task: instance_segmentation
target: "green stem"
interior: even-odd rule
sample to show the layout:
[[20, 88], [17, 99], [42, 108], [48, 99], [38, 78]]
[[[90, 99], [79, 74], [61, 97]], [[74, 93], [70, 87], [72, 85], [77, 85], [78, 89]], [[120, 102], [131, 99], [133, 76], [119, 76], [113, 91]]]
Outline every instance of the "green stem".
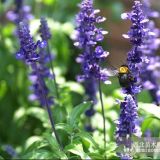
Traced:
[[55, 88], [57, 99], [59, 99], [60, 98], [58, 89], [58, 85], [56, 79], [54, 68], [52, 61], [52, 58], [49, 46], [48, 41], [47, 43], [47, 52], [49, 56], [50, 61], [51, 71], [53, 76]]
[[103, 128], [104, 142], [104, 148], [106, 148], [106, 130], [105, 117], [104, 107], [102, 95], [101, 85], [100, 78], [99, 81], [99, 93], [101, 105], [102, 110], [103, 124]]
[[52, 116], [52, 112], [47, 100], [46, 94], [45, 94], [42, 85], [43, 87], [43, 82], [39, 74], [38, 69], [36, 63], [34, 63], [33, 66], [33, 68], [36, 68], [37, 73], [36, 71], [37, 74], [39, 83], [41, 87], [43, 98], [44, 96], [45, 103], [46, 105], [45, 106], [47, 110], [48, 115], [51, 125], [53, 131], [56, 139], [62, 151], [62, 146], [60, 142], [60, 140], [56, 131], [55, 124], [54, 120]]

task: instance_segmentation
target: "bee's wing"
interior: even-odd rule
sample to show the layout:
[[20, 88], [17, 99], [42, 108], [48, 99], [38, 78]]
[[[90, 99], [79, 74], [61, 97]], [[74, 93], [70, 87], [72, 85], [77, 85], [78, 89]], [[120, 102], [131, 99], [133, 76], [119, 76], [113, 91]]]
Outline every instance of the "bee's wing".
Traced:
[[107, 68], [105, 72], [106, 72], [106, 73], [109, 77], [118, 75], [118, 70], [113, 69], [109, 68]]

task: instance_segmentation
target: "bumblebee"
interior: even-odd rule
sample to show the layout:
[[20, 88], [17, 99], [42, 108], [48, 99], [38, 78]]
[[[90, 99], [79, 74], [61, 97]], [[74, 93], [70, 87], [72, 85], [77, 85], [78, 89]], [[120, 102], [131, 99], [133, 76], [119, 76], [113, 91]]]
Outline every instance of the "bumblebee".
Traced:
[[113, 70], [108, 70], [108, 76], [113, 76], [117, 75], [118, 77], [120, 86], [126, 88], [130, 87], [133, 82], [134, 82], [134, 78], [131, 73], [128, 67], [128, 65], [124, 64], [120, 66], [119, 69]]
[[134, 82], [134, 78], [131, 73], [127, 65], [122, 65], [119, 69], [118, 76], [119, 82], [122, 88], [123, 87], [128, 88], [130, 86], [132, 86], [130, 85]]

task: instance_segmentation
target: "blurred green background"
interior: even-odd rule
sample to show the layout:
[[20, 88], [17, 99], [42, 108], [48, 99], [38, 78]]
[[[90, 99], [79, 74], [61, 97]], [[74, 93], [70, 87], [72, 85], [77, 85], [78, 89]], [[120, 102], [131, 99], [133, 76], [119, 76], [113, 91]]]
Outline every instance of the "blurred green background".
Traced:
[[[28, 97], [30, 92], [28, 89], [30, 83], [27, 76], [28, 71], [25, 65], [21, 62], [15, 59], [15, 54], [19, 47], [18, 40], [15, 34], [15, 24], [8, 20], [6, 16], [7, 12], [14, 9], [14, 2], [11, 0], [6, 0], [4, 3], [0, 2], [0, 146], [2, 147], [0, 153], [3, 152], [3, 146], [7, 144], [11, 145], [21, 153], [25, 145], [28, 138], [35, 135], [40, 136], [45, 128], [40, 117], [39, 119], [29, 110], [33, 107], [38, 106], [38, 104], [29, 102]], [[81, 0], [26, 0], [24, 4], [31, 6], [31, 12], [35, 18], [30, 23], [31, 31], [36, 40], [40, 38], [37, 35], [37, 30], [39, 26], [39, 18], [44, 15], [47, 19], [52, 33], [52, 39], [50, 42], [50, 46], [52, 51], [56, 56], [54, 63], [58, 82], [61, 86], [62, 96], [69, 109], [74, 106], [82, 102], [84, 90], [82, 86], [76, 82], [75, 77], [81, 72], [79, 64], [75, 63], [75, 59], [80, 52], [80, 51], [73, 46], [73, 42], [71, 38], [75, 25], [75, 14], [79, 11], [78, 4]], [[125, 0], [121, 1], [117, 0], [95, 0], [95, 8], [101, 8], [101, 15], [105, 16], [108, 20], [101, 26], [104, 28], [109, 31], [109, 32], [102, 44], [105, 49], [111, 53], [108, 59], [109, 63], [117, 67], [125, 61], [127, 51], [129, 51], [130, 47], [129, 42], [121, 37], [122, 34], [128, 31], [130, 24], [120, 19], [120, 14], [131, 9], [132, 1]], [[119, 89], [120, 87], [116, 77], [112, 79], [112, 85], [109, 86], [103, 85], [103, 91], [105, 99], [105, 103], [106, 115], [108, 118], [107, 122], [108, 140], [114, 140], [114, 136], [115, 126], [114, 122], [118, 117], [119, 106], [115, 104], [115, 98], [122, 98]], [[151, 128], [152, 134], [158, 137], [160, 129], [159, 120], [157, 120], [160, 116], [155, 114], [155, 111], [145, 124], [142, 124], [142, 129], [144, 132], [149, 128]], [[150, 103], [151, 101], [149, 94], [144, 91], [139, 97], [140, 102]], [[100, 130], [103, 128], [97, 124], [96, 120], [100, 118], [100, 108], [99, 103], [97, 108], [98, 112], [95, 117], [92, 123]], [[140, 113], [144, 117], [149, 117], [150, 110], [152, 110], [150, 106], [148, 107], [149, 111], [146, 111], [143, 103]], [[160, 5], [159, 0], [151, 0], [153, 8], [160, 11]], [[156, 20], [157, 27], [160, 27], [160, 20]], [[96, 132], [94, 136], [98, 138], [98, 133]], [[68, 94], [64, 94], [66, 90]], [[157, 129], [153, 129], [155, 125]]]

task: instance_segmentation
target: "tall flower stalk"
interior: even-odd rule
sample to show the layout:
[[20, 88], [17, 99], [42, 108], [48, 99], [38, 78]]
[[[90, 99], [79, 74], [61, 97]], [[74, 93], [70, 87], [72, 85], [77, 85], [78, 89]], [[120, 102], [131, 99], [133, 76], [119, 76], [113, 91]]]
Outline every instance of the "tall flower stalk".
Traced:
[[[143, 54], [141, 50], [141, 46], [142, 46], [145, 39], [149, 32], [147, 26], [146, 28], [146, 23], [148, 23], [148, 19], [147, 18], [144, 14], [142, 8], [142, 4], [138, 1], [134, 1], [134, 4], [130, 13], [123, 13], [122, 15], [122, 19], [129, 19], [132, 23], [132, 25], [128, 33], [123, 35], [124, 38], [128, 38], [133, 46], [127, 57], [127, 63], [129, 70], [128, 77], [130, 80], [129, 86], [124, 88], [123, 89], [124, 93], [126, 93], [126, 95], [124, 99], [125, 100], [120, 103], [120, 116], [117, 123], [116, 136], [116, 140], [118, 145], [122, 145], [122, 144], [126, 147], [130, 147], [131, 145], [131, 139], [132, 135], [135, 135], [139, 137], [141, 136], [141, 133], [140, 128], [138, 123], [138, 115], [137, 110], [138, 106], [136, 98], [136, 95], [141, 91], [140, 80], [139, 82], [140, 77], [140, 73], [142, 68], [140, 66], [143, 60]], [[123, 156], [127, 156], [125, 155], [120, 154], [121, 159], [123, 159]], [[131, 159], [131, 156], [130, 158], [127, 159]]]
[[[86, 81], [90, 82], [92, 80], [93, 84], [92, 82], [89, 87], [94, 87], [93, 83], [94, 83], [98, 84], [100, 98], [102, 110], [103, 121], [104, 146], [106, 146], [106, 139], [105, 118], [103, 102], [102, 96], [101, 85], [101, 81], [105, 82], [108, 81], [108, 77], [104, 69], [100, 66], [101, 62], [105, 60], [109, 53], [105, 51], [104, 51], [102, 47], [98, 45], [98, 42], [101, 42], [104, 38], [104, 34], [108, 33], [101, 28], [97, 28], [96, 25], [106, 20], [104, 19], [106, 18], [96, 15], [101, 11], [99, 10], [95, 10], [93, 7], [93, 0], [83, 0], [80, 6], [80, 11], [78, 15], [76, 20], [77, 26], [76, 31], [75, 46], [76, 46], [82, 50], [82, 53], [77, 59], [78, 62], [81, 63], [83, 74], [78, 76], [78, 81], [83, 82], [85, 83]], [[97, 95], [95, 93], [89, 96], [90, 97], [93, 95]]]
[[[160, 45], [160, 31], [159, 29], [155, 27], [155, 24], [153, 20], [150, 20], [146, 25], [150, 32], [144, 42], [142, 47], [141, 47], [143, 54], [144, 58], [147, 57], [148, 57], [149, 61], [145, 62], [142, 63], [141, 68], [142, 68], [141, 79], [143, 83], [143, 87], [144, 89], [149, 91], [152, 98], [154, 102], [158, 105], [160, 105], [160, 86], [158, 82], [158, 81], [160, 78], [160, 72], [158, 71], [160, 68], [160, 60], [159, 56], [156, 55], [156, 51], [157, 51]], [[143, 10], [145, 14], [146, 14], [148, 18], [156, 18], [160, 17], [160, 15], [158, 12], [151, 10], [150, 0], [143, 0]]]
[[52, 57], [49, 45], [49, 42], [48, 42], [51, 38], [50, 27], [49, 29], [48, 24], [45, 18], [43, 16], [40, 21], [41, 24], [40, 27], [39, 31], [41, 35], [42, 41], [45, 41], [47, 46], [47, 50], [44, 49], [44, 52], [48, 52], [47, 53], [46, 57], [44, 61], [46, 62], [48, 59], [51, 67], [52, 75], [54, 82], [55, 89], [56, 91], [56, 95], [59, 100], [58, 84], [57, 86], [56, 78], [54, 70], [54, 66], [52, 62], [53, 58], [53, 55]]
[[39, 97], [40, 103], [45, 106], [49, 117], [49, 118], [51, 125], [57, 141], [60, 145], [60, 141], [55, 128], [55, 124], [52, 116], [52, 112], [49, 103], [50, 103], [49, 100], [50, 98], [48, 96], [48, 90], [46, 90], [46, 87], [45, 82], [41, 73], [41, 70], [39, 70], [39, 60], [40, 58], [38, 54], [37, 53], [37, 49], [40, 48], [40, 49], [45, 46], [43, 40], [42, 42], [38, 41], [37, 43], [34, 42], [32, 37], [31, 37], [28, 25], [22, 22], [21, 22], [18, 27], [18, 36], [20, 43], [20, 49], [17, 53], [16, 55], [17, 59], [23, 60], [27, 65], [29, 67], [31, 67], [32, 71], [33, 76], [34, 74], [34, 79], [36, 80], [36, 84], [34, 89]]

